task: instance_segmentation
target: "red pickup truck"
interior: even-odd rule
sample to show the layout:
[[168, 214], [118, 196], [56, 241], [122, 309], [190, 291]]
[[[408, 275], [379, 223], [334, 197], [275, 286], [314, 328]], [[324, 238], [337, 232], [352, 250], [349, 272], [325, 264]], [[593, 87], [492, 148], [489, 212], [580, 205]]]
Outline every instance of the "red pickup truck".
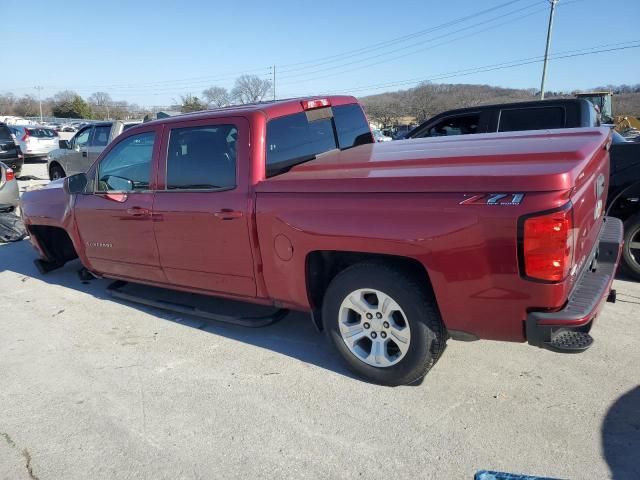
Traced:
[[581, 129], [494, 134], [374, 143], [364, 112], [353, 97], [333, 96], [225, 108], [153, 121], [128, 129], [106, 148], [88, 172], [51, 183], [48, 188], [23, 194], [22, 215], [40, 259], [35, 261], [43, 273], [77, 257], [96, 276], [310, 312], [352, 370], [371, 381], [391, 386], [419, 381], [440, 357], [449, 338], [464, 340], [487, 339], [522, 342], [562, 352], [580, 352], [591, 345], [590, 329], [605, 300], [615, 300], [611, 288], [622, 245], [622, 222], [603, 215], [608, 180], [610, 135], [607, 129]]

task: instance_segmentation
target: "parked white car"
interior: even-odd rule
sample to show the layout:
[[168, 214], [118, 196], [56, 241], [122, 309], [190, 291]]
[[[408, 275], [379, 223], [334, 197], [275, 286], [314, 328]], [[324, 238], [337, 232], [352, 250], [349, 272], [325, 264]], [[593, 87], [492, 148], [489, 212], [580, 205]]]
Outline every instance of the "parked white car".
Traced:
[[373, 135], [376, 142], [383, 142], [392, 141], [392, 137], [384, 135], [380, 130], [376, 129], [373, 130]]
[[57, 132], [51, 128], [37, 126], [19, 125], [10, 125], [8, 126], [15, 138], [16, 143], [19, 145], [22, 152], [26, 158], [41, 157], [45, 157], [53, 150], [59, 148], [59, 137]]
[[17, 181], [13, 170], [4, 163], [0, 162], [0, 212], [13, 211], [18, 204], [19, 198], [19, 190]]

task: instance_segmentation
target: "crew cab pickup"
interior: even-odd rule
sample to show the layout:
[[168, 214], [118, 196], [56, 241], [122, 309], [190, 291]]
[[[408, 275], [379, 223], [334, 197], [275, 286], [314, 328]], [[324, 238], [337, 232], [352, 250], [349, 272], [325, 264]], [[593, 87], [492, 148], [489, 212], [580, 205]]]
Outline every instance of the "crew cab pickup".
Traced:
[[375, 143], [362, 109], [353, 97], [333, 96], [232, 107], [157, 120], [128, 129], [106, 148], [86, 174], [75, 175], [22, 195], [22, 215], [39, 258], [36, 262], [43, 273], [77, 257], [95, 276], [309, 312], [350, 368], [370, 381], [391, 386], [419, 381], [440, 357], [449, 338], [465, 340], [488, 339], [528, 343], [561, 352], [584, 351], [591, 343], [590, 329], [610, 292], [622, 245], [622, 222], [604, 215], [609, 174], [610, 130], [597, 128], [534, 132], [521, 132]]

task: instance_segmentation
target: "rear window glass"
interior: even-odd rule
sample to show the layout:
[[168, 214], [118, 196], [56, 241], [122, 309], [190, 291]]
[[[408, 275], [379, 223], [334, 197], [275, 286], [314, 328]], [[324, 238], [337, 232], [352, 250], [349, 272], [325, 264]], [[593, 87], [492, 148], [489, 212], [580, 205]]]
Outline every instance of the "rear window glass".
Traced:
[[561, 107], [539, 107], [533, 108], [502, 110], [500, 113], [499, 126], [498, 131], [503, 132], [529, 130], [550, 129], [565, 128], [565, 110]]
[[349, 104], [336, 107], [333, 107], [334, 119], [336, 127], [340, 149], [344, 149], [363, 144], [371, 143], [371, 132], [365, 116], [361, 108], [358, 104]]
[[12, 141], [13, 139], [11, 135], [11, 133], [8, 127], [4, 125], [0, 125], [0, 141]]
[[370, 129], [361, 108], [356, 103], [340, 106], [303, 112], [274, 119], [268, 122], [267, 127], [266, 164], [266, 176], [270, 177], [287, 171], [293, 166], [315, 158], [319, 154], [338, 148], [342, 150], [366, 143], [372, 143], [373, 139]]
[[38, 138], [52, 138], [57, 136], [57, 134], [54, 130], [50, 129], [42, 128], [30, 128], [26, 130], [28, 131], [30, 136]]

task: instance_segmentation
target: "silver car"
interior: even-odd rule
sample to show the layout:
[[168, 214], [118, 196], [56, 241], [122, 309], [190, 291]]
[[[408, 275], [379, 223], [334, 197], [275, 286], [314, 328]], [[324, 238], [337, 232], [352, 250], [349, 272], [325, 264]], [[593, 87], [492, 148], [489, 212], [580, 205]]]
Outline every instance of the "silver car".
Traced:
[[50, 152], [48, 158], [48, 170], [50, 179], [54, 180], [78, 173], [86, 172], [100, 154], [112, 140], [125, 130], [140, 122], [129, 122], [115, 121], [113, 122], [101, 122], [84, 126], [69, 140], [59, 140], [59, 148]]
[[9, 128], [15, 137], [15, 141], [19, 145], [22, 152], [26, 158], [41, 157], [46, 157], [50, 151], [58, 148], [59, 137], [57, 132], [51, 128], [38, 126], [20, 125], [10, 125]]
[[13, 211], [18, 204], [19, 198], [19, 192], [18, 183], [15, 177], [13, 170], [0, 161], [0, 212], [7, 211]]

